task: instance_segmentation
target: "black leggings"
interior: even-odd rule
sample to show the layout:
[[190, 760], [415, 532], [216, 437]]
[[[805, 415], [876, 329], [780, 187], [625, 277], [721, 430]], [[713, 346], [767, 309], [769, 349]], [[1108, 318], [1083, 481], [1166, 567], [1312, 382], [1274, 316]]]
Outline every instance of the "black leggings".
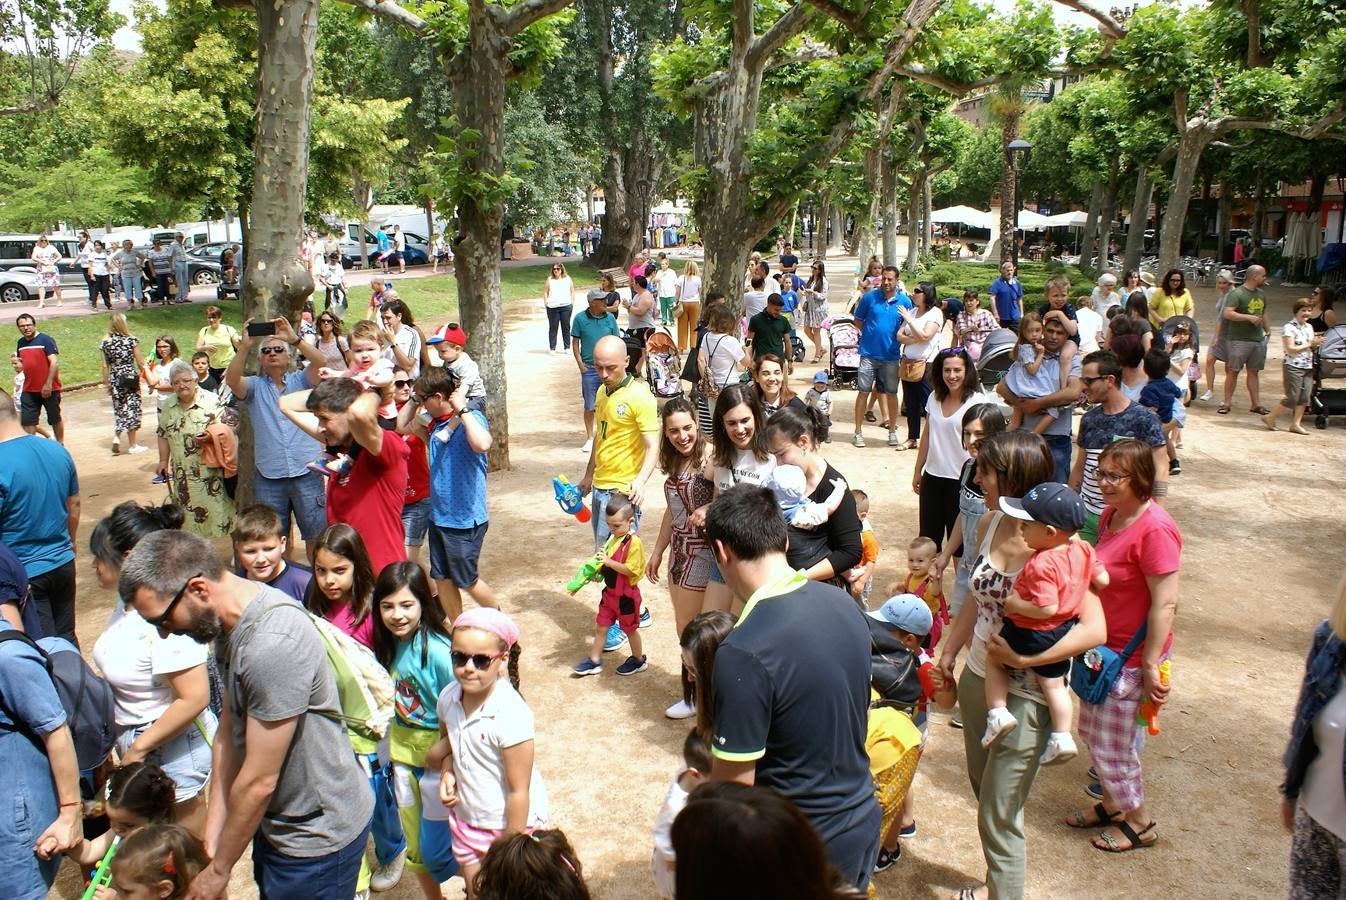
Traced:
[[41, 636], [66, 638], [78, 647], [78, 641], [75, 630], [75, 564], [73, 560], [63, 565], [29, 578], [29, 586], [43, 632]]
[[562, 337], [562, 350], [569, 350], [571, 343], [571, 334], [570, 329], [573, 310], [573, 304], [560, 307], [546, 307], [548, 325], [549, 349], [557, 350], [556, 342], [558, 326]]
[[923, 379], [918, 381], [902, 381], [902, 411], [907, 423], [908, 440], [915, 441], [920, 440], [921, 422], [925, 415], [925, 406], [932, 389], [928, 382]]
[[920, 535], [932, 539], [941, 550], [945, 540], [952, 533], [959, 510], [959, 480], [922, 473], [920, 481], [919, 508], [919, 519]]
[[94, 276], [86, 276], [89, 280], [89, 300], [91, 307], [96, 307], [97, 296], [102, 295], [106, 309], [111, 309], [111, 300], [110, 277], [106, 275], [96, 275]]

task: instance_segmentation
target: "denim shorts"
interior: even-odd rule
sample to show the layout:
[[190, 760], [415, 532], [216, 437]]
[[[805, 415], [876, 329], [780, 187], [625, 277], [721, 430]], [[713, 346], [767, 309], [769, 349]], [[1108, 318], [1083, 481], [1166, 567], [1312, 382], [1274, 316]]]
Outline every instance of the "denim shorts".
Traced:
[[[211, 744], [215, 738], [218, 719], [207, 708], [180, 734], [147, 755], [147, 760], [157, 763], [174, 782], [176, 803], [182, 803], [195, 797], [205, 789], [211, 773]], [[125, 753], [135, 739], [154, 723], [129, 728], [119, 736], [117, 742], [119, 753]]]
[[489, 522], [483, 522], [470, 528], [452, 528], [432, 523], [428, 529], [429, 539], [430, 573], [432, 580], [451, 580], [455, 586], [461, 589], [467, 589], [475, 586], [478, 580], [478, 561]]
[[897, 394], [901, 381], [899, 360], [885, 361], [875, 360], [871, 357], [861, 356], [857, 370], [857, 393], [869, 393], [877, 388], [877, 392], [883, 394]]
[[419, 547], [423, 544], [429, 524], [431, 498], [426, 497], [418, 501], [404, 505], [402, 512], [402, 519], [405, 535], [405, 546]]
[[593, 412], [596, 407], [596, 395], [601, 383], [601, 378], [591, 365], [581, 374], [581, 385], [585, 412]]

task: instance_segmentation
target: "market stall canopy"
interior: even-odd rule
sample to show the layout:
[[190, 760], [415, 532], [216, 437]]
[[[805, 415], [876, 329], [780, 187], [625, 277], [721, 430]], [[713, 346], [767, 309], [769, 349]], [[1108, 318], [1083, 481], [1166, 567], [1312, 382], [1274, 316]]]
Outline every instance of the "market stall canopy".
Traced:
[[1035, 231], [1042, 230], [1049, 226], [1048, 217], [1041, 215], [1030, 210], [1019, 210], [1017, 224], [1017, 229], [1023, 231]]
[[966, 206], [959, 205], [932, 211], [931, 216], [931, 223], [950, 224], [962, 224], [970, 227], [989, 230], [993, 228], [994, 222], [992, 214], [988, 211], [982, 211]]
[[1048, 227], [1082, 227], [1087, 223], [1088, 215], [1085, 211], [1072, 211], [1047, 217], [1042, 224]]

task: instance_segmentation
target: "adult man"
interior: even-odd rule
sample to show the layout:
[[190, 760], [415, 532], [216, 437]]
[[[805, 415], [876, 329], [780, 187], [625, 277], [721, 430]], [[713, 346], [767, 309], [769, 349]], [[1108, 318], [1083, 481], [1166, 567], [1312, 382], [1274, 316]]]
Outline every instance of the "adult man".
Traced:
[[112, 260], [120, 274], [122, 288], [129, 306], [133, 306], [137, 300], [146, 305], [142, 281], [144, 259], [134, 248], [132, 241], [128, 239], [122, 242], [121, 249], [113, 254]]
[[895, 266], [885, 266], [882, 271], [880, 287], [866, 292], [857, 305], [854, 316], [860, 331], [860, 361], [857, 374], [857, 394], [854, 412], [855, 433], [852, 442], [855, 447], [864, 447], [862, 424], [871, 391], [877, 391], [882, 400], [885, 418], [889, 426], [888, 446], [895, 447], [900, 444], [895, 427], [897, 416], [896, 397], [900, 382], [900, 361], [903, 349], [896, 336], [899, 328], [905, 323], [898, 310], [902, 308], [913, 309], [914, 305], [908, 296], [899, 289], [899, 273]]
[[1059, 412], [1042, 434], [1050, 449], [1055, 463], [1054, 480], [1065, 484], [1071, 474], [1073, 406], [1083, 390], [1081, 357], [1078, 351], [1071, 356], [1070, 369], [1062, 378], [1061, 363], [1061, 351], [1068, 339], [1061, 319], [1055, 316], [1044, 322], [1043, 339], [1044, 353], [1041, 368], [1060, 387], [1056, 392], [1039, 398], [1018, 398], [1007, 390], [1003, 382], [997, 386], [997, 392], [1007, 403], [1018, 406], [1024, 414], [1023, 428], [1033, 430], [1050, 408], [1057, 407]]
[[583, 403], [583, 417], [586, 433], [586, 439], [581, 452], [588, 453], [592, 450], [595, 425], [595, 403], [601, 380], [594, 366], [594, 349], [599, 340], [607, 335], [621, 338], [616, 318], [609, 309], [616, 309], [615, 304], [610, 307], [607, 294], [600, 288], [592, 288], [587, 294], [587, 307], [573, 318], [571, 329], [573, 355], [580, 373]]
[[1081, 378], [1089, 401], [1097, 405], [1082, 417], [1076, 442], [1082, 452], [1074, 460], [1068, 484], [1081, 495], [1089, 512], [1085, 526], [1078, 533], [1092, 544], [1097, 543], [1099, 518], [1105, 506], [1097, 478], [1098, 459], [1103, 449], [1117, 438], [1127, 437], [1142, 440], [1153, 448], [1156, 476], [1153, 498], [1163, 505], [1168, 492], [1169, 472], [1165, 439], [1159, 418], [1150, 410], [1131, 400], [1121, 391], [1122, 369], [1117, 356], [1109, 351], [1095, 351], [1084, 358]]
[[215, 640], [226, 695], [215, 746], [210, 821], [205, 839], [214, 859], [193, 881], [186, 897], [199, 900], [222, 896], [234, 865], [251, 844], [254, 877], [264, 898], [353, 897], [373, 811], [373, 797], [342, 723], [340, 702], [322, 638], [302, 607], [276, 589], [233, 575], [205, 540], [185, 532], [164, 530], [144, 537], [122, 565], [118, 592], [162, 634], [185, 634], [204, 644]]
[[791, 243], [788, 240], [784, 245], [781, 253], [778, 258], [781, 272], [790, 275], [795, 275], [799, 260], [795, 254]]
[[743, 483], [715, 499], [708, 512], [705, 531], [722, 574], [735, 596], [748, 598], [737, 624], [715, 653], [712, 778], [771, 787], [790, 799], [809, 820], [825, 844], [830, 862], [848, 882], [864, 889], [880, 848], [881, 814], [876, 801], [865, 748], [870, 681], [869, 632], [862, 613], [848, 594], [833, 586], [808, 580], [786, 562], [787, 529], [770, 490]]
[[185, 249], [185, 235], [180, 231], [175, 233], [174, 240], [170, 246], [172, 269], [176, 283], [177, 295], [176, 302], [181, 303], [189, 302], [188, 262]]
[[406, 250], [406, 239], [399, 225], [394, 225], [392, 237], [393, 258], [399, 267], [399, 274], [405, 274], [406, 266], [405, 258]]
[[75, 573], [73, 539], [78, 527], [81, 505], [77, 475], [71, 455], [60, 444], [26, 433], [17, 420], [10, 395], [0, 389], [0, 542], [8, 546], [23, 564], [44, 635], [64, 637], [77, 644], [75, 629]]
[[1077, 309], [1069, 302], [1070, 280], [1066, 275], [1057, 275], [1048, 280], [1044, 288], [1045, 302], [1039, 304], [1037, 311], [1044, 323], [1053, 319], [1060, 321], [1070, 340], [1079, 346]]
[[1259, 393], [1259, 373], [1265, 366], [1267, 348], [1270, 332], [1265, 313], [1266, 303], [1262, 286], [1266, 279], [1266, 269], [1259, 265], [1252, 265], [1247, 268], [1243, 285], [1230, 291], [1225, 304], [1223, 315], [1227, 343], [1223, 402], [1217, 410], [1222, 414], [1229, 414], [1239, 373], [1246, 365], [1250, 412], [1259, 415], [1267, 415], [1270, 411], [1261, 405]]
[[1000, 268], [1001, 275], [992, 282], [990, 290], [993, 300], [994, 311], [1001, 326], [1017, 332], [1022, 312], [1023, 288], [1017, 277], [1014, 262], [1005, 262]]
[[171, 249], [164, 246], [161, 239], [155, 238], [147, 255], [148, 274], [154, 279], [157, 301], [161, 304], [170, 305], [176, 302], [169, 289], [169, 281], [173, 271], [173, 254]]
[[96, 307], [96, 292], [95, 283], [89, 270], [90, 262], [90, 256], [94, 249], [92, 239], [88, 232], [84, 230], [79, 233], [75, 260], [75, 264], [85, 279], [91, 308]]
[[405, 559], [404, 531], [401, 516], [408, 475], [408, 447], [400, 435], [381, 428], [378, 421], [379, 391], [367, 390], [351, 378], [332, 378], [321, 381], [312, 391], [299, 391], [281, 396], [279, 405], [286, 416], [309, 435], [351, 457], [350, 469], [332, 476], [328, 489], [326, 509], [328, 525], [340, 522], [352, 525], [362, 535], [375, 573], [381, 571], [387, 564]]
[[743, 292], [742, 297], [744, 316], [750, 320], [764, 310], [767, 303], [768, 295], [765, 289], [765, 277], [758, 272], [753, 275], [749, 283], [749, 289]]
[[591, 229], [588, 223], [581, 225], [578, 231], [579, 242], [582, 256], [586, 258], [590, 255]]
[[783, 315], [784, 303], [782, 296], [776, 292], [768, 297], [766, 309], [752, 317], [748, 323], [747, 339], [751, 346], [754, 361], [765, 355], [772, 354], [782, 361], [788, 372], [791, 356], [785, 350], [790, 330], [790, 321]]
[[34, 434], [37, 430], [41, 412], [45, 410], [48, 422], [57, 441], [63, 444], [64, 426], [61, 414], [61, 385], [59, 377], [59, 353], [54, 339], [38, 331], [34, 317], [27, 313], [21, 313], [15, 321], [20, 334], [16, 349], [23, 369], [23, 386], [20, 402], [21, 426], [29, 434]]
[[[323, 451], [321, 445], [282, 414], [279, 401], [282, 396], [310, 389], [318, 384], [318, 372], [327, 362], [315, 345], [298, 339], [290, 323], [284, 317], [272, 320], [277, 332], [262, 339], [258, 354], [259, 375], [243, 375], [254, 339], [247, 331], [251, 319], [244, 323], [238, 349], [225, 374], [226, 385], [249, 410], [253, 430], [255, 462], [253, 486], [255, 500], [272, 508], [281, 517], [284, 535], [290, 533], [292, 515], [305, 542], [314, 541], [326, 525], [323, 477], [306, 467]], [[296, 347], [309, 363], [305, 370], [291, 370], [291, 347]]]

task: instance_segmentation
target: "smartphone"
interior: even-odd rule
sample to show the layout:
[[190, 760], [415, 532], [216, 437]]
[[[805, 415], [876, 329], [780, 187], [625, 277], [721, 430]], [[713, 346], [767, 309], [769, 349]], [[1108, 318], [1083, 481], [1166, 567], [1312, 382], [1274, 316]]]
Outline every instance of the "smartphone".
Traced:
[[247, 334], [252, 337], [265, 336], [273, 336], [276, 332], [276, 324], [272, 321], [265, 321], [261, 322], [252, 322], [247, 325]]

